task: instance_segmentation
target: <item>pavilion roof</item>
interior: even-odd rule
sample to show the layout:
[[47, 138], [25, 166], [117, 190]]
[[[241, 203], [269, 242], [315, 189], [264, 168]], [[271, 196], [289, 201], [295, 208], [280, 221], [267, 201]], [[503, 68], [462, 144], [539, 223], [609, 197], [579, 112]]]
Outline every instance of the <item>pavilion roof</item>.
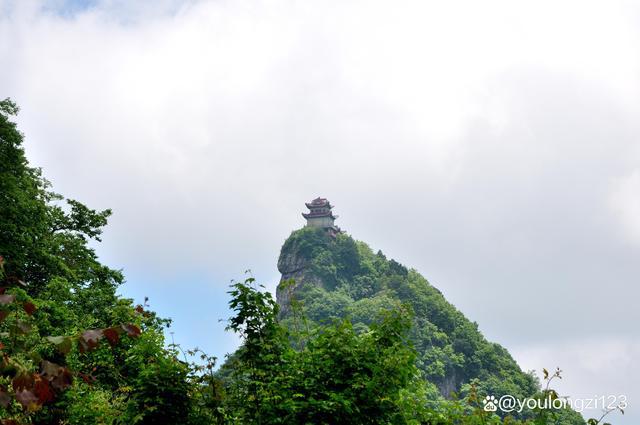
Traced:
[[324, 198], [319, 197], [306, 204], [307, 208], [313, 208], [328, 207], [329, 209], [334, 208], [326, 198]]

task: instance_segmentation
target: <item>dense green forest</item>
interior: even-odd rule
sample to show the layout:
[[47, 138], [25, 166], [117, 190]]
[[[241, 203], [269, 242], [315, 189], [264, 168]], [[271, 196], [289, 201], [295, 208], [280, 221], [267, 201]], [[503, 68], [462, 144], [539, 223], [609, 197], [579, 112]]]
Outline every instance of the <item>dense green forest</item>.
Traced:
[[[523, 373], [505, 349], [497, 344], [488, 343], [478, 330], [477, 324], [470, 322], [415, 270], [410, 270], [393, 260], [388, 260], [381, 251], [374, 253], [365, 243], [356, 241], [344, 233], [331, 237], [320, 228], [307, 227], [292, 233], [283, 246], [279, 262], [281, 270], [286, 277], [295, 279], [295, 288], [287, 288], [304, 306], [306, 316], [312, 324], [326, 323], [327, 319], [349, 317], [355, 328], [364, 330], [374, 321], [381, 310], [397, 309], [406, 302], [414, 313], [411, 339], [419, 355], [418, 363], [426, 379], [438, 386], [443, 396], [448, 397], [452, 391], [460, 391], [462, 384], [478, 379], [481, 393], [499, 395], [511, 394], [522, 398], [533, 395], [539, 386], [532, 375]], [[286, 324], [291, 316], [286, 305], [282, 305]], [[286, 267], [290, 264], [296, 264], [293, 278]], [[288, 298], [280, 288], [281, 305]]]
[[228, 302], [233, 312], [227, 329], [240, 335], [243, 345], [217, 369], [217, 360], [202, 352], [166, 343], [163, 333], [171, 321], [115, 293], [124, 280], [120, 272], [100, 263], [90, 243], [98, 240], [111, 212], [95, 210], [54, 193], [39, 169], [29, 166], [22, 146], [23, 138], [13, 120], [19, 109], [9, 100], [0, 101], [0, 379], [0, 421], [3, 425], [22, 424], [539, 424], [584, 424], [575, 411], [539, 409], [513, 419], [482, 409], [485, 394], [512, 394], [542, 399], [559, 397], [547, 384], [558, 375], [548, 375], [542, 388], [533, 376], [522, 372], [503, 347], [487, 342], [473, 325], [420, 275], [343, 234], [334, 238], [312, 228], [295, 232], [284, 244], [279, 266], [300, 279], [285, 279], [278, 288], [279, 303], [251, 278], [231, 285]]
[[[431, 401], [448, 399], [459, 396], [467, 396], [473, 392], [483, 395], [491, 394], [497, 397], [512, 395], [521, 400], [539, 395], [540, 385], [533, 373], [524, 373], [506, 350], [498, 344], [488, 342], [481, 334], [476, 323], [471, 322], [443, 297], [442, 293], [415, 270], [411, 270], [392, 259], [388, 259], [381, 251], [374, 253], [368, 245], [342, 232], [334, 236], [318, 227], [305, 227], [292, 233], [283, 245], [278, 263], [283, 279], [278, 289], [278, 300], [281, 308], [280, 317], [283, 325], [295, 331], [299, 326], [298, 310], [303, 314], [305, 327], [314, 329], [341, 319], [346, 319], [357, 333], [366, 333], [383, 311], [405, 311], [405, 315], [411, 318], [407, 335], [415, 354], [415, 364], [424, 381]], [[573, 412], [562, 412], [556, 423], [579, 424], [584, 421]], [[516, 417], [520, 419], [534, 418], [535, 412], [524, 412]]]

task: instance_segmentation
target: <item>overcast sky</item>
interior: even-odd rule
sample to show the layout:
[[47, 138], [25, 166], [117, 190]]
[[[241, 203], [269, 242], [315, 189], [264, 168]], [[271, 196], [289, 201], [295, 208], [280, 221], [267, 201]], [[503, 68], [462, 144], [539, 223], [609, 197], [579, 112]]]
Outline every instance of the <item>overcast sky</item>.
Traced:
[[507, 347], [525, 370], [560, 367], [566, 372], [560, 392], [576, 397], [625, 393], [631, 405], [627, 417], [611, 419], [616, 424], [638, 424], [640, 399], [640, 310], [640, 5], [630, 1], [321, 1], [70, 1], [0, 0], [0, 98], [11, 96], [22, 108], [19, 120], [31, 162], [42, 167], [58, 192], [98, 208], [113, 208], [114, 214], [98, 252], [114, 268], [123, 268], [128, 280], [120, 292], [139, 301], [149, 295], [153, 309], [175, 320], [175, 339], [188, 347], [197, 345], [220, 357], [234, 349], [236, 338], [223, 332], [229, 280], [242, 279], [247, 268], [272, 290], [279, 279], [276, 262], [281, 245], [291, 231], [303, 225], [303, 203], [319, 195], [330, 198], [343, 229], [426, 276], [491, 339]]

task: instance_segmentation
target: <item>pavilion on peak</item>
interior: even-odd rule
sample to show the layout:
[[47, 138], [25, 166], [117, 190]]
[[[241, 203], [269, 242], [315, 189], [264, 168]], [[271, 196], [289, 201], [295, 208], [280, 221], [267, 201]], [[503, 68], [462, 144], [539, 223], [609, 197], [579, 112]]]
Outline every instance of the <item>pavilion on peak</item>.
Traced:
[[302, 213], [303, 217], [307, 220], [307, 227], [318, 227], [326, 229], [333, 235], [341, 232], [340, 228], [334, 225], [334, 221], [339, 217], [333, 214], [332, 209], [333, 207], [327, 199], [319, 197], [305, 204], [309, 211], [308, 213]]

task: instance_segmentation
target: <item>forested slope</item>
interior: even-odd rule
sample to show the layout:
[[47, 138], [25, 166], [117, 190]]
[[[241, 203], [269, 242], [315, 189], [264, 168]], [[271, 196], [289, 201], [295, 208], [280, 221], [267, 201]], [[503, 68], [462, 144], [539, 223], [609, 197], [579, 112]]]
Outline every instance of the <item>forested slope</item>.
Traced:
[[[311, 324], [323, 323], [332, 318], [349, 317], [356, 328], [364, 330], [375, 320], [381, 310], [390, 309], [407, 302], [415, 312], [410, 336], [418, 353], [418, 365], [427, 380], [436, 384], [444, 396], [450, 396], [452, 391], [460, 391], [463, 385], [477, 378], [480, 382], [479, 387], [482, 393], [500, 395], [509, 394], [524, 398], [537, 392], [537, 382], [531, 375], [524, 373], [506, 350], [498, 344], [487, 341], [480, 332], [476, 323], [469, 321], [464, 315], [445, 299], [441, 292], [416, 271], [388, 258], [380, 251], [374, 253], [369, 246], [344, 233], [333, 237], [320, 228], [305, 227], [292, 233], [283, 245], [278, 264], [283, 277], [276, 296], [281, 308], [281, 317], [284, 323], [291, 323], [290, 297], [293, 297], [302, 304], [304, 313]], [[290, 278], [294, 280], [293, 287], [285, 284]]]

